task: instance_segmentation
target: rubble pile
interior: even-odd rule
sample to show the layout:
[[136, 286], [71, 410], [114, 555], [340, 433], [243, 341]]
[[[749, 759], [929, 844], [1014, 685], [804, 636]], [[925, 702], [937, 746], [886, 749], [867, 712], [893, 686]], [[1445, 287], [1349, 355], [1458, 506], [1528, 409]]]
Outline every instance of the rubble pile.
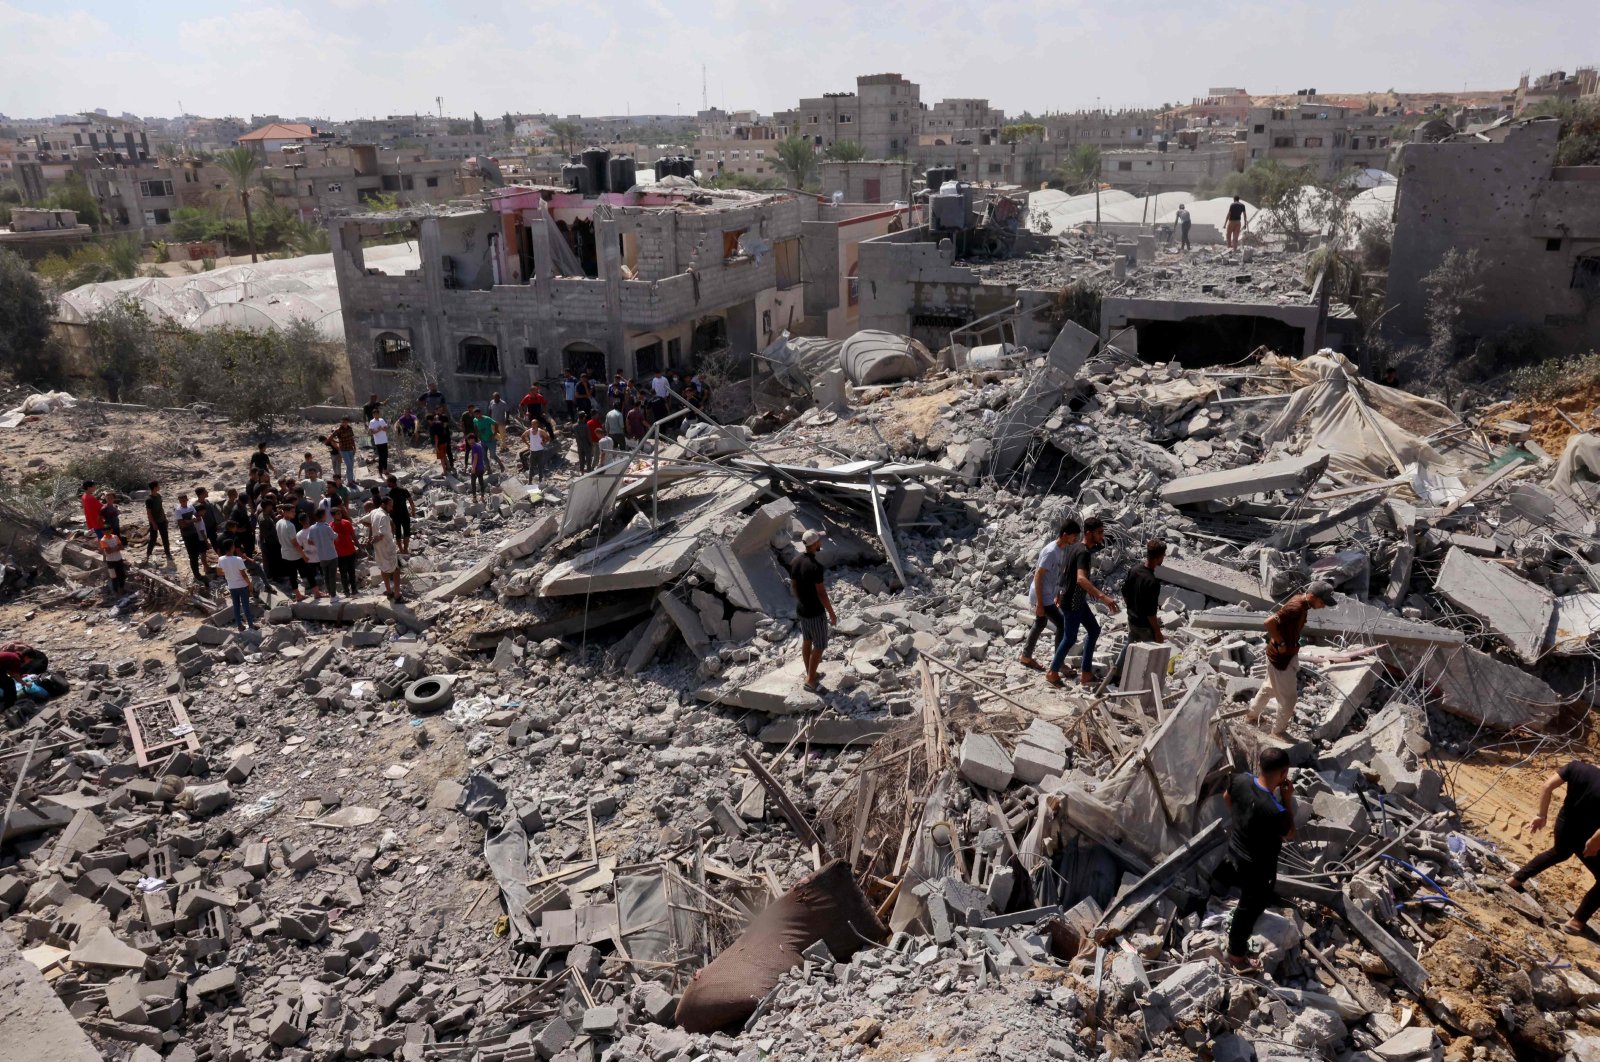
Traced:
[[[405, 572], [411, 599], [291, 602], [267, 593], [262, 631], [230, 631], [219, 602], [177, 586], [97, 608], [95, 575], [70, 544], [54, 555], [65, 584], [30, 589], [10, 605], [71, 685], [71, 693], [12, 713], [0, 749], [8, 797], [0, 880], [4, 934], [107, 1057], [153, 1059], [573, 1059], [940, 1058], [1484, 1059], [1598, 1057], [1600, 969], [1568, 957], [1554, 903], [1501, 888], [1508, 860], [1463, 824], [1450, 772], [1486, 739], [1562, 741], [1596, 697], [1597, 486], [1509, 423], [1477, 421], [1361, 380], [1333, 353], [1206, 372], [1141, 363], [1068, 327], [1049, 353], [1005, 370], [934, 374], [841, 411], [815, 408], [769, 434], [713, 424], [538, 489], [504, 474], [487, 504], [467, 504], [454, 478], [407, 472], [420, 514]], [[1064, 517], [1094, 515], [1109, 529], [1093, 578], [1110, 589], [1160, 536], [1163, 643], [1127, 643], [1125, 620], [1109, 615], [1093, 661], [1102, 683], [1054, 690], [1016, 660], [1031, 621], [1025, 594], [1038, 550]], [[1260, 972], [1235, 973], [1222, 957], [1232, 901], [1210, 882], [1227, 838], [1226, 781], [1275, 746], [1293, 762], [1298, 833], [1285, 849], [1276, 905], [1254, 925]], [[1265, 667], [1263, 617], [1314, 579], [1334, 583], [1344, 600], [1310, 615], [1295, 718], [1281, 739], [1244, 718]], [[819, 530], [836, 624], [820, 690], [805, 690], [786, 564], [805, 530]]]

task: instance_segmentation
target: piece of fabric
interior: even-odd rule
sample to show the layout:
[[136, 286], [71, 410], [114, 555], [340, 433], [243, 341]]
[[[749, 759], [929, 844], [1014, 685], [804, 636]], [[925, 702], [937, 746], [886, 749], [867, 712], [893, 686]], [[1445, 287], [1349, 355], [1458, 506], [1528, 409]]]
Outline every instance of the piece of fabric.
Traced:
[[1253, 723], [1260, 719], [1269, 701], [1275, 701], [1278, 706], [1268, 729], [1276, 736], [1284, 735], [1294, 715], [1297, 703], [1298, 658], [1292, 657], [1288, 667], [1280, 668], [1268, 662], [1264, 683], [1253, 700], [1247, 712], [1247, 718]]
[[830, 635], [829, 621], [825, 615], [819, 614], [815, 616], [805, 616], [799, 617], [799, 625], [803, 638], [810, 643], [811, 650], [820, 652], [826, 649], [829, 643]]
[[677, 1025], [689, 1033], [708, 1033], [743, 1023], [783, 974], [802, 963], [802, 952], [820, 939], [837, 960], [847, 960], [865, 944], [879, 943], [888, 934], [867, 898], [862, 894], [846, 861], [836, 860], [806, 878], [758, 915], [735, 943], [697, 973], [683, 993], [676, 1011]]

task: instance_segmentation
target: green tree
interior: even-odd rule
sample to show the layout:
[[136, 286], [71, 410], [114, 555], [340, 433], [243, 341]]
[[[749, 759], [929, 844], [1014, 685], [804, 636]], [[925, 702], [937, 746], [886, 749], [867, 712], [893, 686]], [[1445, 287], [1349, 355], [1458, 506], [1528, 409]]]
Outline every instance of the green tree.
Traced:
[[83, 176], [74, 171], [66, 175], [61, 186], [49, 195], [46, 205], [58, 209], [70, 209], [74, 211], [79, 223], [89, 225], [98, 229], [102, 221], [102, 215], [98, 203]]
[[286, 231], [285, 246], [296, 255], [326, 254], [331, 250], [331, 241], [328, 229], [317, 223], [303, 219], [296, 218], [291, 220]]
[[564, 153], [571, 154], [575, 145], [582, 136], [582, 126], [575, 122], [566, 120], [551, 122], [549, 128], [550, 134], [556, 138]]
[[1589, 99], [1581, 101], [1545, 101], [1526, 110], [1525, 117], [1549, 116], [1559, 119], [1560, 125], [1556, 164], [1563, 166], [1600, 165], [1600, 100]]
[[19, 380], [34, 381], [40, 378], [51, 342], [54, 306], [49, 293], [19, 255], [7, 250], [0, 250], [0, 366], [11, 371]]
[[180, 207], [171, 214], [171, 233], [173, 238], [180, 242], [191, 242], [206, 239], [209, 227], [220, 220], [216, 212], [194, 207]]
[[502, 117], [501, 122], [504, 133], [508, 138], [514, 136], [516, 123], [512, 115], [507, 111]]
[[793, 135], [777, 142], [775, 152], [780, 169], [789, 175], [795, 188], [803, 187], [807, 179], [814, 169], [816, 161], [815, 151], [811, 142], [805, 137]]
[[1101, 153], [1097, 146], [1089, 144], [1078, 144], [1073, 147], [1066, 158], [1053, 172], [1053, 180], [1070, 193], [1079, 194], [1089, 191], [1098, 183], [1101, 166]]
[[1046, 127], [1038, 123], [1023, 123], [1019, 122], [1002, 127], [1000, 138], [1003, 143], [1012, 144], [1033, 137], [1043, 137]]
[[252, 264], [258, 260], [252, 208], [251, 201], [266, 191], [260, 184], [261, 157], [250, 147], [239, 146], [219, 153], [216, 162], [226, 175], [233, 195], [237, 196], [243, 211]]
[[839, 140], [828, 147], [823, 153], [823, 157], [831, 161], [850, 162], [861, 160], [865, 156], [865, 152], [859, 141], [849, 140]]
[[112, 303], [92, 316], [88, 324], [89, 350], [110, 401], [119, 402], [140, 385], [157, 362], [156, 344], [157, 328], [144, 307], [133, 299], [123, 298]]
[[485, 125], [481, 115], [474, 111], [472, 121], [472, 132], [476, 135], [483, 135], [485, 132]]

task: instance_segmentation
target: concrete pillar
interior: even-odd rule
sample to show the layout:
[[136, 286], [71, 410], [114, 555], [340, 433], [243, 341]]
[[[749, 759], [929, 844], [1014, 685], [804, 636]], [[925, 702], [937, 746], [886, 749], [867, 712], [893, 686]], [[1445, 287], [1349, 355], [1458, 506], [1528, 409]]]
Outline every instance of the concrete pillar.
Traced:
[[1167, 699], [1167, 671], [1173, 651], [1170, 644], [1141, 642], [1128, 644], [1124, 661], [1120, 686], [1121, 692], [1143, 691], [1136, 700], [1148, 714], [1154, 715], [1156, 711], [1156, 700], [1151, 694], [1153, 675], [1155, 680], [1155, 689], [1161, 692], [1162, 703], [1170, 705]]
[[1143, 264], [1149, 263], [1155, 260], [1157, 249], [1157, 240], [1153, 234], [1142, 234], [1137, 237], [1136, 258], [1138, 263]]
[[824, 373], [815, 380], [812, 387], [812, 397], [819, 408], [842, 414], [848, 410], [846, 378], [842, 368], [833, 368]]
[[631, 359], [626, 347], [626, 337], [622, 317], [622, 266], [617, 225], [614, 219], [599, 219], [595, 223], [599, 278], [604, 282], [607, 326], [606, 342], [607, 354], [607, 376], [619, 370], [632, 375]]

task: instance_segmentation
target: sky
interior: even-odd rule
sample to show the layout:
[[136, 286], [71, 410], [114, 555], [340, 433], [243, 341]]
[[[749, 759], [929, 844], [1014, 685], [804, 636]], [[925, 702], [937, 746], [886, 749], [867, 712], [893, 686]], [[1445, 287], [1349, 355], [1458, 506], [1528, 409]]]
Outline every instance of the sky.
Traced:
[[1214, 86], [1240, 86], [1251, 92], [1496, 89], [1514, 86], [1519, 75], [1600, 62], [1600, 3], [1595, 0], [1375, 0], [1232, 2], [1026, 0], [865, 2], [762, 0], [477, 0], [465, 5], [421, 0], [114, 0], [0, 0], [0, 113], [21, 119], [102, 108], [144, 116], [273, 114], [341, 119], [437, 110], [436, 96], [450, 115], [692, 113], [702, 105], [702, 63], [710, 105], [770, 112], [828, 91], [852, 91], [857, 74], [897, 72], [920, 84], [924, 104], [948, 97], [985, 97], [1009, 114], [1187, 101]]

